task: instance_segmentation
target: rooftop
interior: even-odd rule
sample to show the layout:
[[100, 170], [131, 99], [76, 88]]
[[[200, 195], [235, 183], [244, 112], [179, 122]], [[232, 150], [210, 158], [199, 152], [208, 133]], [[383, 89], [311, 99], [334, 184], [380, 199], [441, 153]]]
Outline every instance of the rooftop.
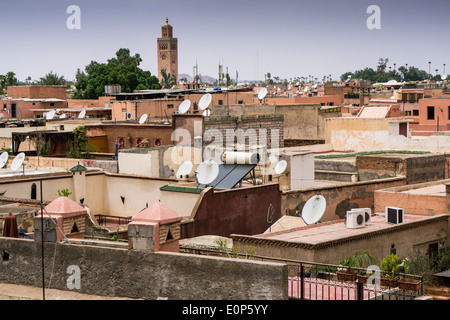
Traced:
[[[428, 220], [446, 216], [442, 215], [431, 217], [412, 215], [404, 215], [404, 222], [397, 225], [390, 224], [385, 221], [384, 213], [378, 213], [371, 216], [371, 225], [361, 228], [351, 229], [346, 227], [345, 220], [338, 220], [301, 227], [275, 232], [256, 235], [250, 238], [263, 240], [287, 242], [304, 246], [322, 246], [337, 241], [344, 241], [349, 240], [355, 237], [367, 236], [368, 234], [386, 231], [388, 232], [394, 228], [401, 227], [406, 227], [420, 221], [426, 222]], [[233, 237], [242, 237], [239, 235], [233, 235]]]

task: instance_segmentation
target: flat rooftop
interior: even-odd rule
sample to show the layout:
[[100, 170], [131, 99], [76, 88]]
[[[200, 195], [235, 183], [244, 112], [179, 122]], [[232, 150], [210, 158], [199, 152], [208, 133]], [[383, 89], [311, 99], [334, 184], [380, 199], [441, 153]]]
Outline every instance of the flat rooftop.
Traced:
[[[362, 228], [352, 229], [347, 228], [344, 220], [340, 220], [316, 224], [283, 231], [264, 234], [253, 236], [257, 238], [262, 238], [270, 240], [275, 240], [314, 245], [339, 240], [343, 238], [375, 232], [385, 229], [391, 228], [396, 225], [386, 223], [384, 214], [380, 213], [371, 216], [371, 225]], [[421, 216], [404, 215], [404, 220], [403, 224], [409, 223], [430, 218], [431, 217]]]

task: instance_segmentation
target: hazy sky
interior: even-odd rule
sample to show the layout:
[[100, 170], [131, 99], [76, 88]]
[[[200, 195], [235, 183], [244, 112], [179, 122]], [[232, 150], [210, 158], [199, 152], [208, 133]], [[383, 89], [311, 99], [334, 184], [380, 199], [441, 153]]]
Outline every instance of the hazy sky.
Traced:
[[[313, 75], [319, 78], [331, 74], [334, 79], [338, 79], [342, 73], [361, 69], [367, 66], [375, 68], [379, 57], [389, 58], [389, 65], [396, 63], [398, 67], [407, 63], [428, 71], [428, 61], [432, 62], [432, 74], [437, 67], [442, 74], [443, 64], [447, 63], [446, 73], [450, 73], [450, 0], [417, 1], [413, 0], [280, 0], [276, 1], [256, 0], [156, 0], [18, 0], [12, 1], [0, 0], [0, 75], [12, 70], [22, 82], [29, 76], [34, 80], [51, 71], [73, 81], [77, 68], [83, 69], [90, 61], [105, 62], [120, 48], [129, 48], [132, 54], [139, 53], [143, 60], [141, 67], [157, 75], [156, 39], [161, 36], [161, 28], [167, 16], [178, 40], [179, 52], [179, 73], [192, 74], [192, 68], [197, 60], [199, 73], [217, 78], [219, 60], [234, 79], [237, 70], [241, 80], [264, 79], [264, 74], [268, 72], [281, 78]], [[366, 11], [371, 4], [381, 8], [381, 30], [369, 30], [365, 24], [370, 16]], [[71, 14], [66, 13], [69, 5], [78, 5], [81, 11], [81, 30], [68, 30], [66, 23]]]

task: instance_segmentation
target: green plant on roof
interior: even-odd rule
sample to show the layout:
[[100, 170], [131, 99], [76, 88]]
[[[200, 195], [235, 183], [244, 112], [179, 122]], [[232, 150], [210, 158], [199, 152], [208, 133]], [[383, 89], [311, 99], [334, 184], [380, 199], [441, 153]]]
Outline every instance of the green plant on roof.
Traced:
[[66, 188], [64, 189], [58, 189], [58, 195], [61, 197], [68, 197], [73, 193], [69, 191], [70, 190]]
[[397, 272], [399, 271], [400, 267], [400, 260], [398, 256], [395, 254], [391, 253], [385, 257], [381, 262], [380, 269], [384, 272], [386, 279], [391, 280], [395, 278]]

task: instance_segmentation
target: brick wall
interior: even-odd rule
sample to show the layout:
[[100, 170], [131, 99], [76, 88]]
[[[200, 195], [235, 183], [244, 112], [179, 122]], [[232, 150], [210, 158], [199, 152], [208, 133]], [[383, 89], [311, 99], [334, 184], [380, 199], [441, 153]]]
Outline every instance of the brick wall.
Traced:
[[[268, 115], [252, 115], [230, 116], [212, 116], [204, 119], [204, 131], [206, 134], [208, 130], [219, 130], [223, 137], [223, 146], [227, 145], [227, 142], [238, 142], [236, 135], [242, 134], [245, 138], [245, 144], [247, 147], [251, 141], [256, 141], [256, 144], [263, 144], [265, 137], [267, 137], [267, 145], [269, 147], [278, 143], [278, 147], [284, 147], [284, 116], [279, 114], [270, 114]], [[278, 141], [272, 140], [274, 139], [278, 139]], [[267, 132], [266, 136], [264, 134]]]

